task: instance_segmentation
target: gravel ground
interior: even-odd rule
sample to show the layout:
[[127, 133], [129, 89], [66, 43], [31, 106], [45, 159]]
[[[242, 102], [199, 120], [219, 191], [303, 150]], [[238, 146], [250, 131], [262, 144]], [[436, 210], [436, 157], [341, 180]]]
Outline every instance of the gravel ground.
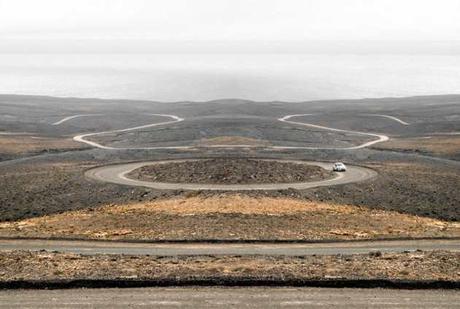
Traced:
[[[89, 181], [83, 175], [84, 171], [101, 163], [88, 156], [86, 160], [79, 159], [84, 153], [78, 153], [78, 157], [72, 160], [55, 159], [0, 167], [0, 221], [11, 221], [74, 210], [91, 208], [113, 204], [128, 204], [140, 202], [147, 202], [174, 197], [198, 195], [205, 197], [212, 196], [220, 193], [214, 192], [161, 191], [140, 187], [136, 188]], [[367, 207], [373, 209], [390, 210], [408, 214], [450, 221], [460, 221], [460, 192], [455, 184], [460, 183], [460, 168], [436, 164], [422, 164], [408, 161], [404, 162], [369, 163], [366, 165], [378, 171], [379, 176], [372, 180], [360, 183], [312, 189], [304, 191], [290, 190], [244, 193], [253, 197], [294, 197], [302, 200]]]
[[451, 221], [460, 221], [460, 175], [460, 168], [433, 164], [422, 164], [414, 162], [392, 162], [383, 164], [375, 163], [366, 165], [378, 171], [379, 176], [372, 180], [357, 184], [349, 184], [341, 186], [319, 188], [313, 191], [293, 192], [293, 196], [306, 199], [344, 204], [362, 205], [371, 208], [388, 210]]
[[320, 167], [303, 164], [249, 159], [240, 159], [220, 158], [214, 159], [174, 163], [169, 163], [146, 166], [133, 171], [127, 175], [130, 178], [148, 181], [176, 183], [237, 184], [280, 183], [286, 183], [314, 181], [330, 178], [334, 175], [331, 171], [327, 171]]
[[[432, 96], [422, 97], [306, 102], [293, 104], [280, 102], [254, 102], [242, 100], [224, 100], [198, 103], [182, 102], [165, 104], [156, 102], [62, 98], [31, 96], [0, 95], [0, 111], [3, 116], [0, 120], [0, 131], [29, 132], [35, 136], [67, 139], [79, 133], [119, 129], [164, 120], [150, 115], [154, 113], [175, 114], [188, 120], [177, 124], [154, 129], [126, 132], [122, 142], [127, 144], [136, 139], [136, 146], [157, 143], [164, 145], [192, 144], [204, 141], [232, 142], [282, 143], [300, 145], [318, 145], [328, 146], [360, 143], [356, 136], [347, 136], [346, 140], [336, 141], [336, 134], [304, 127], [288, 125], [275, 120], [285, 115], [306, 113], [315, 114], [297, 120], [338, 128], [387, 134], [392, 138], [418, 136], [432, 132], [460, 132], [460, 96]], [[356, 205], [451, 221], [460, 221], [460, 165], [433, 160], [409, 153], [365, 149], [353, 151], [322, 150], [318, 151], [264, 151], [260, 149], [202, 149], [192, 152], [157, 150], [107, 151], [94, 149], [48, 154], [39, 159], [14, 163], [0, 162], [0, 221], [15, 220], [113, 204], [148, 202], [159, 199], [191, 194], [186, 192], [163, 192], [141, 188], [134, 188], [87, 181], [82, 174], [86, 169], [100, 165], [133, 161], [220, 157], [259, 157], [264, 158], [334, 161], [366, 165], [377, 170], [380, 176], [367, 182], [302, 191], [288, 190], [276, 192], [253, 192], [250, 196], [295, 197], [309, 201]], [[62, 118], [77, 114], [105, 114], [104, 118], [85, 117], [56, 126], [50, 125]], [[411, 124], [407, 127], [385, 118], [363, 116], [368, 113], [393, 115]], [[28, 155], [26, 150], [17, 156]], [[206, 196], [216, 193], [202, 192]], [[10, 159], [1, 156], [0, 160]]]
[[390, 141], [373, 146], [374, 149], [395, 151], [411, 153], [418, 153], [432, 156], [436, 156], [454, 160], [460, 160], [460, 135], [444, 135], [438, 134], [431, 136], [423, 136], [408, 138], [399, 138], [390, 140]]
[[0, 223], [0, 236], [9, 237], [40, 237], [44, 238], [61, 237], [89, 239], [115, 239], [174, 240], [178, 239], [195, 240], [212, 239], [235, 240], [264, 240], [268, 239], [287, 240], [337, 240], [412, 237], [460, 237], [460, 224], [388, 211], [377, 210], [361, 207], [311, 202], [286, 198], [247, 197], [242, 195], [223, 194], [205, 198], [201, 197], [177, 198], [147, 203], [137, 203], [126, 205], [113, 205], [6, 223]]
[[255, 279], [332, 279], [336, 278], [357, 279], [371, 279], [447, 280], [460, 281], [460, 254], [442, 251], [395, 253], [385, 253], [375, 252], [363, 255], [301, 256], [296, 257], [270, 256], [179, 256], [175, 257], [163, 256], [96, 255], [83, 255], [53, 252], [9, 251], [11, 252], [0, 252], [0, 281], [23, 280], [92, 279], [134, 279], [193, 278], [197, 279], [243, 277], [248, 280]]
[[9, 160], [21, 157], [25, 157], [47, 153], [54, 153], [75, 150], [88, 148], [81, 144], [73, 141], [69, 138], [43, 137], [24, 135], [0, 135], [0, 162], [4, 160]]

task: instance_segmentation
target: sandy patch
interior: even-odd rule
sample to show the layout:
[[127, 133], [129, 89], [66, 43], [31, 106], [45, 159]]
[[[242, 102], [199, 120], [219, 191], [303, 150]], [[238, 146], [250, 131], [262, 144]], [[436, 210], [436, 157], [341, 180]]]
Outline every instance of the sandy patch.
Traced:
[[13, 222], [0, 223], [0, 236], [69, 237], [100, 239], [186, 239], [194, 240], [205, 239], [302, 239], [307, 240], [330, 239], [369, 239], [387, 237], [423, 237], [460, 236], [460, 224], [384, 210], [374, 210], [362, 207], [311, 202], [285, 198], [250, 197], [237, 194], [203, 197], [199, 196], [125, 205], [110, 205], [88, 210], [74, 211]]
[[28, 136], [0, 136], [0, 153], [7, 154], [16, 154], [36, 152], [40, 152], [57, 150], [64, 149], [75, 149], [83, 147], [81, 144], [75, 142], [71, 139], [67, 138], [52, 138], [48, 137]]
[[450, 135], [445, 135], [443, 136], [437, 135], [435, 136], [427, 136], [411, 138], [394, 138], [387, 142], [376, 145], [375, 148], [386, 149], [390, 149], [400, 151], [420, 152], [424, 152], [431, 153], [435, 155], [446, 156], [451, 156], [460, 155], [460, 136]]
[[12, 251], [14, 252], [0, 252], [0, 281], [21, 280], [90, 279], [137, 279], [196, 278], [194, 279], [243, 277], [248, 280], [269, 279], [287, 280], [292, 279], [330, 279], [334, 278], [365, 279], [376, 278], [410, 280], [460, 280], [460, 274], [458, 266], [460, 262], [460, 253], [439, 251], [431, 252], [394, 253], [376, 253], [357, 255], [305, 256], [295, 257], [271, 256], [186, 256], [171, 257], [114, 255], [86, 255], [45, 252]]

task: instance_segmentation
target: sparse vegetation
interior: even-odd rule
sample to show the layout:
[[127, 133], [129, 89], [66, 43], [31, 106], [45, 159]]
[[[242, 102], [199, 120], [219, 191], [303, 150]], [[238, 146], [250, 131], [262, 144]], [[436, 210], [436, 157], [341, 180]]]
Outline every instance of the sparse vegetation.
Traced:
[[420, 153], [428, 155], [437, 156], [453, 159], [460, 160], [460, 135], [431, 135], [427, 136], [406, 138], [394, 138], [384, 143], [376, 145], [372, 148], [378, 149], [399, 151], [400, 152], [405, 152]]
[[410, 280], [460, 280], [460, 253], [439, 251], [430, 252], [390, 253], [353, 255], [307, 256], [288, 257], [284, 256], [179, 256], [175, 257], [165, 256], [94, 255], [83, 255], [66, 253], [13, 251], [11, 252], [0, 252], [0, 281], [25, 280], [90, 279], [133, 279], [196, 278], [194, 279], [243, 277], [248, 280], [267, 279], [275, 280], [304, 279], [368, 279], [372, 278]]
[[136, 203], [124, 205], [112, 205], [11, 222], [0, 223], [0, 236], [43, 237], [63, 237], [97, 239], [143, 239], [154, 240], [177, 239], [199, 240], [206, 239], [282, 239], [309, 240], [332, 239], [364, 239], [410, 237], [437, 237], [460, 236], [460, 224], [388, 211], [374, 210], [364, 207], [310, 202], [285, 198], [254, 198], [236, 194], [225, 194], [204, 198], [200, 196], [187, 198], [176, 198], [146, 203]]
[[85, 148], [82, 144], [77, 143], [68, 138], [62, 138], [44, 137], [23, 135], [9, 136], [0, 136], [0, 161], [3, 159], [11, 159], [20, 156], [32, 155], [49, 152], [55, 152]]

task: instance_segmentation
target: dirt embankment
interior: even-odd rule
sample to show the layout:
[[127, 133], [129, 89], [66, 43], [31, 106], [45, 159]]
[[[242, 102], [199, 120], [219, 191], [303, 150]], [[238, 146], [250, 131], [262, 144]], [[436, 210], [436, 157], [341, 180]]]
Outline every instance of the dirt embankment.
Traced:
[[330, 178], [334, 175], [330, 172], [320, 167], [305, 164], [249, 159], [240, 159], [220, 158], [218, 159], [213, 159], [182, 162], [174, 162], [145, 166], [134, 171], [127, 175], [130, 178], [148, 181], [178, 183], [201, 183], [224, 184], [245, 184], [268, 183], [284, 183], [314, 181]]
[[460, 236], [460, 224], [388, 211], [372, 210], [365, 207], [308, 202], [295, 199], [281, 198], [253, 198], [236, 194], [224, 194], [205, 198], [200, 196], [187, 198], [176, 198], [147, 203], [140, 203], [120, 205], [113, 205], [11, 222], [0, 223], [0, 236], [11, 237], [60, 237], [94, 239], [115, 239], [174, 240], [178, 239], [195, 240], [221, 239], [226, 240], [319, 240], [332, 239], [336, 240], [411, 237], [443, 237]]
[[0, 281], [25, 280], [93, 279], [168, 279], [175, 278], [214, 279], [239, 278], [244, 277], [247, 281], [266, 279], [285, 281], [291, 279], [384, 279], [417, 280], [445, 280], [456, 281], [460, 280], [460, 254], [445, 251], [401, 253], [383, 253], [378, 252], [362, 255], [300, 256], [296, 257], [272, 256], [180, 256], [176, 257], [162, 256], [97, 255], [90, 256], [86, 255], [44, 252], [11, 251], [13, 252], [0, 252]]

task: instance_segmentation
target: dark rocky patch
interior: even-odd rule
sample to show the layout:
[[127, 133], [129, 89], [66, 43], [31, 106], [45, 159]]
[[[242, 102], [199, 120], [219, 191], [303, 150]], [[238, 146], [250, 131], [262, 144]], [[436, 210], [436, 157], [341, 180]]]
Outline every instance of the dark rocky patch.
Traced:
[[128, 177], [146, 181], [159, 182], [182, 183], [202, 183], [225, 184], [244, 184], [267, 183], [288, 183], [314, 181], [326, 179], [332, 177], [332, 172], [327, 171], [320, 167], [305, 164], [249, 159], [240, 159], [219, 158], [215, 159], [181, 162], [175, 162], [145, 166], [138, 169], [128, 174]]

